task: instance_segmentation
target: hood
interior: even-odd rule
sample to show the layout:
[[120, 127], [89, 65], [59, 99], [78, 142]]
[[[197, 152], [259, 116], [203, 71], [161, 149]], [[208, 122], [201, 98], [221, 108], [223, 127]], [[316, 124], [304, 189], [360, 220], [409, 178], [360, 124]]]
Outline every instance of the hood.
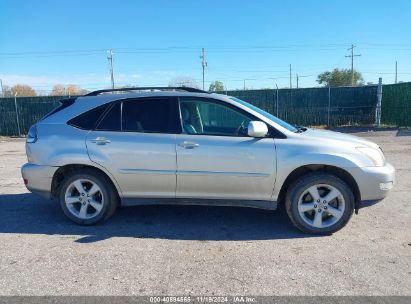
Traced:
[[366, 146], [378, 149], [378, 145], [371, 141], [355, 136], [338, 132], [330, 131], [326, 130], [314, 129], [307, 128], [306, 132], [301, 133], [299, 133], [305, 137], [311, 138], [315, 140], [330, 140], [341, 141], [360, 146]]

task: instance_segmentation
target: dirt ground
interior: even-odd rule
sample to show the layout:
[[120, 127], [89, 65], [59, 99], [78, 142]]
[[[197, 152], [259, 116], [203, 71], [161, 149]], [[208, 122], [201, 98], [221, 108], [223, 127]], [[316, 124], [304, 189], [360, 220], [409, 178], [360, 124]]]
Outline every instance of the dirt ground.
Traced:
[[101, 225], [92, 227], [80, 227], [65, 219], [56, 202], [44, 200], [28, 192], [24, 186], [20, 174], [20, 167], [26, 161], [23, 139], [0, 139], [0, 295], [268, 295], [411, 295], [411, 131], [386, 130], [375, 132], [361, 132], [344, 129], [359, 136], [371, 139], [381, 145], [388, 159], [397, 169], [395, 188], [386, 199], [377, 204], [361, 209], [341, 231], [331, 236], [308, 236], [297, 231], [290, 223], [283, 210], [274, 212], [245, 208], [186, 206], [153, 206], [121, 208], [111, 220]]

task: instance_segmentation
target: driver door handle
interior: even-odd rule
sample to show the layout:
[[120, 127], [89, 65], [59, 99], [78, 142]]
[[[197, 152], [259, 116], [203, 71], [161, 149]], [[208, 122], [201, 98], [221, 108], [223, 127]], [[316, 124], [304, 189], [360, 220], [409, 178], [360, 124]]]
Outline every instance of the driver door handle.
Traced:
[[187, 149], [193, 149], [198, 147], [201, 146], [197, 143], [186, 141], [183, 142], [178, 144], [180, 147]]
[[111, 142], [111, 141], [107, 139], [104, 137], [98, 137], [90, 141], [97, 144], [98, 145], [104, 145]]

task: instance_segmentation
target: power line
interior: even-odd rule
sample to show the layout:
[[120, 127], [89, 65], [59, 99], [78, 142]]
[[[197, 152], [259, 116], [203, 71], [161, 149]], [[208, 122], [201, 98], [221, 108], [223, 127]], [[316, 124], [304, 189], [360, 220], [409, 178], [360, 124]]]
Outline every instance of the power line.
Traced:
[[[231, 51], [236, 52], [240, 50], [247, 51], [265, 50], [270, 51], [282, 51], [299, 50], [303, 51], [312, 50], [316, 51], [319, 50], [338, 50], [347, 44], [345, 43], [337, 43], [333, 44], [304, 44], [268, 45], [234, 45], [228, 46], [221, 45], [209, 46], [208, 51]], [[56, 56], [79, 55], [92, 55], [105, 52], [106, 49], [80, 49], [78, 50], [64, 50], [42, 51], [7, 52], [0, 52], [0, 56], [43, 56], [47, 57]], [[152, 47], [130, 48], [115, 48], [116, 53], [152, 52], [177, 51], [194, 51], [199, 48], [196, 46], [170, 46], [166, 47]], [[398, 50], [411, 50], [411, 44], [402, 44], [366, 43], [361, 43], [361, 45], [368, 46], [364, 48], [373, 49]]]

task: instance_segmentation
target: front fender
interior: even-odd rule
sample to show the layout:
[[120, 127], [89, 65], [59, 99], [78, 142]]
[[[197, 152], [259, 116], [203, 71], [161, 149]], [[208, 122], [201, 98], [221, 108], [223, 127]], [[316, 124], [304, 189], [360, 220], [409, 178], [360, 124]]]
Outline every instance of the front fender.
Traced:
[[295, 170], [301, 167], [313, 165], [323, 165], [336, 167], [348, 171], [347, 168], [357, 168], [361, 166], [355, 155], [339, 153], [330, 153], [315, 151], [304, 151], [282, 150], [277, 148], [277, 176], [275, 185], [272, 196], [272, 200], [277, 200], [282, 187], [288, 176]]

